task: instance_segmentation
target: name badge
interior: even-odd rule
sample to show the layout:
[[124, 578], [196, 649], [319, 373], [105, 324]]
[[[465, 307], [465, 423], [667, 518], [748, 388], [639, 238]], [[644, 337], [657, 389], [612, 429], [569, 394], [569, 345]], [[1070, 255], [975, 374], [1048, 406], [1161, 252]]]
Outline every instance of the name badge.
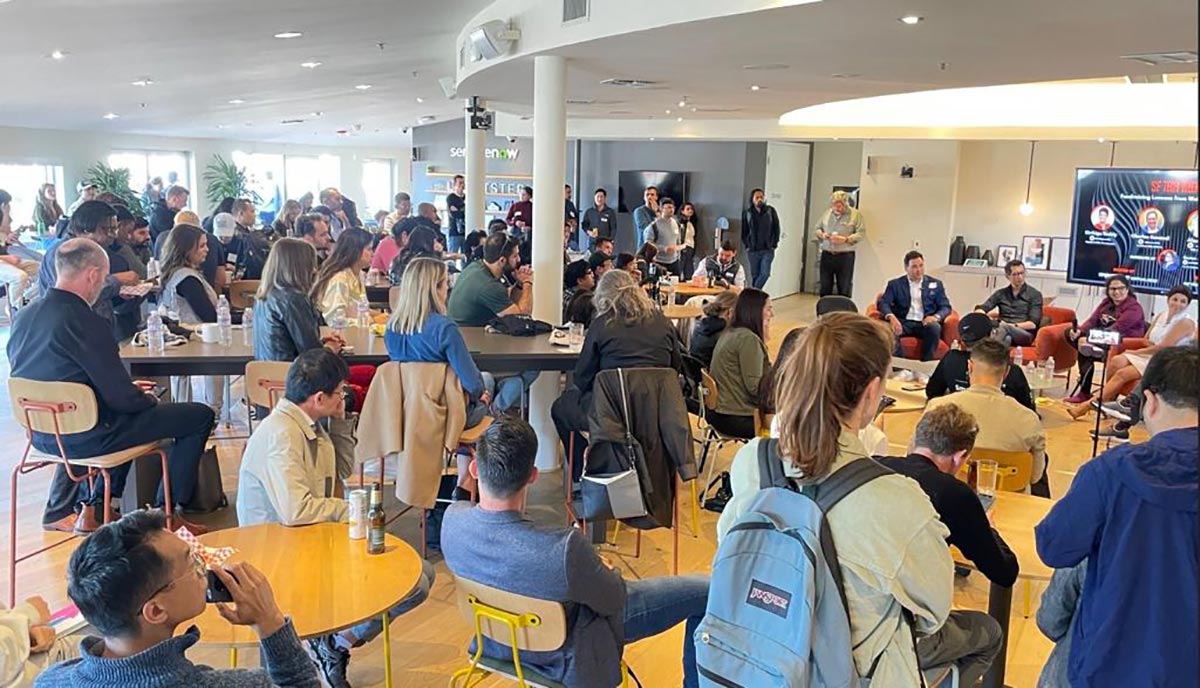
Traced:
[[930, 282], [929, 284], [929, 288], [930, 290], [934, 290], [938, 288], [939, 284], [940, 283], [934, 282]]

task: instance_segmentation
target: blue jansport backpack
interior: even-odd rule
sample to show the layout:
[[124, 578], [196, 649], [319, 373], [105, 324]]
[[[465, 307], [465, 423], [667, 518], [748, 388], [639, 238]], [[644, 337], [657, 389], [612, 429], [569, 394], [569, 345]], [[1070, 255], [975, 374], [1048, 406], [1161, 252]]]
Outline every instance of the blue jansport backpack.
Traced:
[[800, 489], [784, 474], [775, 439], [759, 441], [758, 456], [761, 489], [747, 511], [725, 535], [714, 560], [706, 614], [694, 635], [701, 688], [765, 688], [854, 687], [866, 682], [858, 675], [853, 660], [848, 613], [836, 551], [825, 516], [841, 499], [865, 483], [893, 472], [871, 459], [858, 459], [840, 468], [819, 485], [807, 485]]

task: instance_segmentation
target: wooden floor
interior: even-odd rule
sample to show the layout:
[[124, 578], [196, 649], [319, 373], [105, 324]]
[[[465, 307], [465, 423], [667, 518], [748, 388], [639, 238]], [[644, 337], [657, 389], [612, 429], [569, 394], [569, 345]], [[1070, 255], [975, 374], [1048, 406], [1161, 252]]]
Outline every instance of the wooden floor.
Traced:
[[[453, 578], [438, 557], [438, 578], [427, 603], [397, 620], [391, 627], [396, 686], [419, 688], [446, 687], [449, 675], [463, 664], [463, 652], [471, 631], [455, 608]], [[1077, 467], [1091, 456], [1090, 423], [1072, 422], [1061, 405], [1052, 400], [1040, 408], [1048, 434], [1048, 453], [1052, 460], [1050, 482], [1054, 496], [1066, 491]], [[1024, 616], [1024, 583], [1019, 583], [1014, 596], [1007, 683], [1015, 688], [1032, 687], [1052, 646]], [[679, 662], [682, 625], [668, 633], [627, 647], [625, 658], [647, 688], [681, 685]], [[670, 532], [646, 533], [640, 558], [633, 558], [633, 533], [624, 528], [615, 547], [605, 547], [606, 554], [632, 579], [669, 574], [671, 558]], [[18, 596], [43, 595], [54, 609], [66, 603], [64, 565], [74, 546], [73, 542], [29, 561], [18, 568]], [[26, 551], [63, 536], [43, 534], [38, 525], [51, 474], [48, 469], [22, 478], [18, 500], [19, 549]], [[701, 510], [700, 534], [692, 534], [690, 516], [683, 519], [680, 541], [680, 573], [708, 572], [714, 552], [717, 514]], [[783, 336], [794, 326], [813, 320], [815, 299], [806, 295], [777, 300], [770, 344], [772, 358]], [[9, 477], [24, 444], [23, 432], [13, 419], [5, 384], [0, 384], [0, 446], [0, 469]], [[349, 677], [353, 686], [383, 686], [382, 642], [378, 640], [354, 652]], [[548, 474], [534, 487], [530, 509], [531, 517], [544, 522], [561, 522], [562, 516], [558, 474]], [[955, 601], [959, 608], [986, 610], [987, 584], [979, 574], [957, 581]], [[221, 441], [219, 451], [225, 487], [232, 503], [237, 486], [237, 472], [243, 441]], [[918, 414], [898, 414], [887, 418], [886, 431], [896, 453], [903, 453]], [[192, 660], [223, 667], [229, 659], [225, 648], [200, 645], [191, 652]], [[419, 543], [415, 516], [405, 516], [393, 524], [392, 532], [415, 545]], [[236, 525], [233, 507], [198, 521], [220, 528]], [[244, 408], [237, 411], [235, 426], [224, 435], [245, 435]], [[11, 489], [0, 493], [0, 512], [7, 527]], [[9, 371], [7, 357], [0, 357], [0, 382], [6, 383]], [[728, 466], [735, 447], [721, 453], [719, 466]], [[254, 665], [256, 653], [242, 652], [243, 664]], [[7, 569], [0, 571], [1, 590], [7, 595]], [[1031, 601], [1035, 608], [1042, 589], [1034, 585]], [[7, 344], [8, 328], [0, 326], [0, 344]], [[482, 685], [509, 685], [495, 679]], [[1062, 389], [1050, 390], [1049, 396], [1059, 397]]]

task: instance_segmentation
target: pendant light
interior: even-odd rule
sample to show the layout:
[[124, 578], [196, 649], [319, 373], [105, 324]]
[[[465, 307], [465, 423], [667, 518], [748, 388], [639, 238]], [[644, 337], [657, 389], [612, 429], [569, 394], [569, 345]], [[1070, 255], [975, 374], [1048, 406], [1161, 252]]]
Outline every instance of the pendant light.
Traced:
[[1025, 200], [1019, 207], [1020, 214], [1024, 216], [1029, 216], [1033, 214], [1034, 208], [1030, 201], [1030, 197], [1032, 180], [1032, 174], [1036, 145], [1036, 141], [1031, 141], [1029, 162], [1027, 176], [1027, 187], [1025, 196]]
[[1115, 140], [1111, 142], [1110, 154], [1109, 167], [1114, 167], [1115, 163], [1115, 156], [1117, 144]]

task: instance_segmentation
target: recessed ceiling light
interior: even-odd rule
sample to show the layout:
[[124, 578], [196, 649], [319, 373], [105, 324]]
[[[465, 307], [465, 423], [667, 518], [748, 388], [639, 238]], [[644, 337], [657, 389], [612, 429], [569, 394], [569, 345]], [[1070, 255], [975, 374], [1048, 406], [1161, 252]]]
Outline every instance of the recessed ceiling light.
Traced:
[[678, 107], [683, 108], [687, 106], [687, 102], [686, 98], [680, 100], [677, 104]]
[[1103, 137], [1101, 137], [1097, 139], [1097, 142], [1102, 144], [1106, 142], [1106, 139]]
[[750, 88], [751, 91], [755, 91], [756, 92], [761, 90], [761, 87], [758, 85], [751, 85]]
[[790, 65], [779, 63], [767, 63], [765, 64], [757, 64], [743, 65], [741, 69], [751, 71], [768, 71], [788, 69]]
[[415, 99], [418, 104], [423, 103], [425, 102], [423, 97], [418, 96], [416, 99]]
[[56, 49], [49, 54], [49, 58], [56, 60], [63, 60], [69, 53]]
[[319, 61], [310, 61], [306, 62], [302, 62], [300, 66], [307, 69], [315, 69], [321, 66], [323, 63]]
[[308, 114], [308, 116], [313, 118], [317, 118], [322, 117], [324, 113], [321, 111], [314, 111]]
[[290, 39], [302, 37], [304, 33], [297, 31], [287, 31], [274, 34], [274, 38], [279, 39]]
[[244, 104], [246, 102], [242, 99], [237, 98], [233, 99], [230, 99], [227, 104], [236, 105]]
[[102, 116], [105, 120], [114, 120], [120, 117], [119, 115], [113, 112], [110, 112]]
[[665, 114], [670, 115], [672, 112], [672, 110], [670, 109], [666, 109], [665, 112]]
[[218, 129], [225, 129], [229, 126], [225, 124], [219, 124], [215, 126]]
[[437, 120], [436, 116], [432, 115], [425, 115], [418, 118], [418, 124], [427, 124]]
[[910, 15], [899, 18], [900, 22], [907, 25], [915, 25], [919, 23], [925, 19], [921, 16], [915, 15]]
[[355, 86], [356, 90], [364, 91], [372, 89], [372, 84], [359, 84]]
[[146, 87], [154, 84], [154, 82], [151, 78], [147, 77], [143, 77], [130, 83], [131, 85], [139, 87]]
[[651, 137], [650, 136], [649, 141], [653, 141], [652, 142], [656, 140], [655, 137]]
[[676, 121], [681, 123], [682, 121], [683, 123], [683, 117], [681, 116], [676, 118]]
[[690, 111], [694, 113], [698, 112], [698, 108], [694, 107], [692, 107]]

